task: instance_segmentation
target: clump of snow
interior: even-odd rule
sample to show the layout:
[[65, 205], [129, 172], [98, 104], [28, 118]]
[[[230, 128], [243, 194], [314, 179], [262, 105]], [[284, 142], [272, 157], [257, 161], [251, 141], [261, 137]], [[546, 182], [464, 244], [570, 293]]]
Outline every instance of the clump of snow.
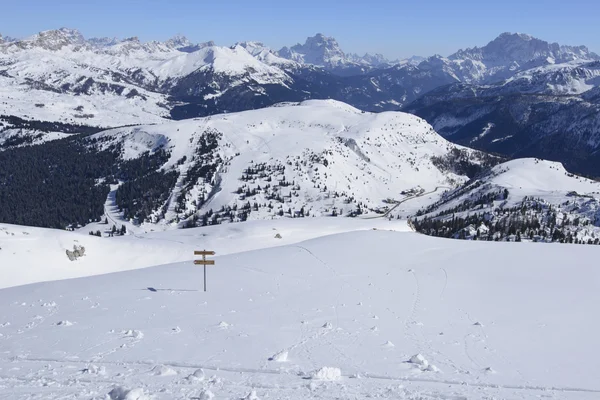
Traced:
[[103, 365], [99, 367], [95, 365], [90, 365], [90, 366], [82, 371], [83, 374], [98, 375], [106, 375], [106, 369]]
[[141, 339], [145, 336], [144, 335], [141, 331], [137, 330], [125, 330], [127, 331], [123, 331], [123, 333], [126, 337], [130, 337], [136, 339]]
[[288, 352], [287, 350], [283, 350], [273, 355], [269, 360], [271, 361], [280, 362], [284, 362], [288, 361]]
[[224, 321], [221, 321], [218, 326], [222, 329], [226, 329], [230, 327], [231, 325], [228, 323]]
[[157, 376], [172, 376], [177, 375], [177, 371], [167, 366], [163, 365], [158, 365], [153, 368], [153, 374]]
[[335, 381], [341, 379], [341, 371], [339, 368], [331, 367], [324, 367], [312, 372], [310, 376], [312, 379], [326, 381]]
[[197, 399], [202, 400], [211, 400], [216, 396], [209, 390], [205, 390], [201, 392], [197, 398]]
[[431, 372], [438, 372], [440, 371], [438, 367], [434, 365], [430, 365], [424, 370]]
[[427, 361], [424, 356], [420, 354], [415, 354], [417, 355], [413, 355], [410, 359], [409, 362], [423, 368], [427, 368], [429, 365], [428, 359]]
[[205, 380], [205, 373], [203, 369], [197, 369], [193, 374], [189, 375], [186, 379], [191, 382], [201, 382]]
[[62, 326], [72, 326], [73, 324], [73, 323], [67, 320], [63, 320], [65, 321], [60, 321], [55, 325]]
[[260, 400], [260, 399], [257, 395], [256, 391], [252, 390], [245, 398], [244, 396], [244, 400]]
[[390, 341], [388, 341], [382, 346], [390, 348], [395, 347], [395, 345]]
[[333, 327], [331, 323], [330, 322], [326, 322], [322, 327], [322, 328], [330, 330], [334, 328]]
[[129, 390], [119, 386], [111, 390], [108, 395], [107, 400], [151, 400], [151, 397], [145, 393], [143, 389], [139, 388]]

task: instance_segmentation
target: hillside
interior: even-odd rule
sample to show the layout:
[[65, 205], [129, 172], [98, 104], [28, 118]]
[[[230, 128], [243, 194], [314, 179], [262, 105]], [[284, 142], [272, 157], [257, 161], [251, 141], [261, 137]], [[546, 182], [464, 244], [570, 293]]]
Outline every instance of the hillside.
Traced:
[[[333, 100], [283, 104], [270, 108], [167, 123], [114, 129], [87, 136], [72, 136], [37, 146], [21, 147], [0, 153], [0, 160], [6, 167], [0, 174], [0, 197], [6, 205], [0, 212], [0, 220], [10, 223], [61, 228], [111, 219], [119, 226], [121, 217], [137, 225], [145, 223], [159, 224], [166, 228], [285, 217], [381, 215], [402, 198], [441, 186], [451, 187], [465, 181], [474, 173], [498, 162], [497, 158], [451, 144], [442, 138], [420, 118], [396, 112], [374, 114], [364, 112]], [[46, 198], [42, 205], [35, 199], [41, 194]], [[449, 161], [434, 164], [435, 157]], [[61, 214], [55, 211], [59, 203]]]
[[[228, 224], [195, 229], [161, 232], [137, 232], [130, 230], [127, 235], [120, 237], [104, 238], [88, 235], [87, 228], [74, 232], [7, 224], [0, 224], [0, 288], [23, 285], [31, 283], [67, 279], [125, 271], [182, 261], [192, 261], [194, 250], [217, 248], [219, 256], [235, 253], [292, 244], [322, 236], [362, 230], [381, 229], [402, 231], [408, 229], [405, 223], [381, 219], [317, 218], [285, 219], [271, 221], [249, 221], [243, 224]], [[71, 262], [66, 253], [78, 246], [84, 246], [84, 255]]]
[[[135, 158], [146, 152], [161, 148], [169, 155], [159, 170], [166, 172], [174, 171], [178, 176], [175, 184], [168, 187], [168, 199], [144, 214], [130, 207], [125, 214], [141, 221], [171, 223], [185, 220], [184, 225], [215, 223], [231, 220], [261, 219], [285, 216], [354, 216], [366, 213], [382, 213], [396, 201], [406, 196], [401, 193], [433, 189], [438, 186], [453, 186], [465, 181], [468, 173], [433, 165], [432, 157], [443, 157], [455, 150], [466, 158], [477, 170], [496, 160], [483, 154], [452, 145], [438, 135], [421, 119], [402, 113], [366, 113], [342, 103], [333, 101], [308, 101], [258, 110], [159, 125], [110, 130], [91, 136], [90, 140], [101, 144], [102, 148], [121, 146], [123, 159]], [[118, 203], [122, 188], [116, 194]]]
[[[199, 399], [337, 398], [478, 399], [528, 399], [540, 397], [583, 400], [596, 399], [600, 391], [596, 358], [596, 322], [591, 318], [600, 299], [596, 285], [600, 278], [596, 263], [599, 248], [561, 245], [543, 246], [521, 243], [487, 243], [443, 240], [406, 232], [370, 230], [340, 234], [274, 248], [220, 256], [227, 242], [214, 243], [216, 265], [208, 267], [208, 292], [202, 292], [202, 269], [190, 261], [126, 272], [0, 289], [0, 377], [1, 397], [13, 400], [54, 399], [117, 399], [160, 400]], [[73, 263], [73, 268], [84, 269], [89, 261], [106, 259], [106, 268], [112, 264], [109, 251], [93, 252], [90, 244], [90, 254]], [[331, 219], [314, 219], [311, 229], [316, 232]], [[19, 263], [7, 266], [4, 250], [0, 250], [2, 268], [19, 269]], [[44, 253], [38, 254], [37, 272], [46, 269]], [[150, 250], [156, 242], [148, 237], [138, 241]], [[250, 223], [235, 225], [243, 233]], [[271, 229], [280, 227], [281, 221], [272, 221]], [[207, 232], [205, 228], [182, 232]], [[245, 240], [255, 243], [252, 233]], [[98, 239], [108, 246], [112, 240]], [[172, 242], [174, 257], [178, 245]], [[168, 251], [166, 241], [159, 245]], [[127, 269], [127, 258], [120, 265]], [[47, 233], [48, 241], [57, 240]]]
[[463, 239], [556, 242], [567, 243], [600, 244], [600, 183], [568, 173], [561, 164], [537, 159], [518, 159], [495, 166], [488, 172], [454, 190], [445, 192], [439, 200], [417, 212], [413, 224], [421, 232], [435, 236], [450, 237]]

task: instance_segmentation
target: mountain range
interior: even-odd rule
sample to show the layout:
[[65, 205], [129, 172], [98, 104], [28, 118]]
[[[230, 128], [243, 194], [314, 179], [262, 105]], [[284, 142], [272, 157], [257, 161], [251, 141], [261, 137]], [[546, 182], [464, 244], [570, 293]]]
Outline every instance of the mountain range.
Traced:
[[447, 57], [437, 56], [390, 61], [378, 54], [361, 56], [344, 53], [335, 39], [318, 34], [298, 44], [275, 51], [259, 42], [239, 42], [230, 47], [217, 46], [214, 42], [193, 43], [181, 35], [163, 42], [142, 42], [136, 38], [85, 38], [76, 30], [64, 28], [43, 32], [21, 40], [3, 38], [0, 42], [0, 125], [2, 142], [19, 134], [40, 138], [46, 132], [29, 130], [33, 120], [63, 124], [58, 133], [76, 132], [80, 126], [104, 128], [136, 124], [161, 123], [169, 119], [183, 119], [260, 108], [287, 101], [295, 102], [311, 99], [335, 99], [366, 111], [378, 112], [401, 109], [422, 116], [450, 141], [510, 157], [533, 156], [564, 162], [569, 170], [592, 175], [600, 174], [600, 164], [597, 159], [597, 116], [599, 96], [595, 94], [600, 80], [600, 57], [583, 46], [567, 46], [546, 42], [524, 34], [504, 33], [484, 47], [461, 50]]
[[[460, 50], [451, 55], [391, 61], [379, 55], [360, 56], [344, 53], [335, 39], [319, 34], [302, 43], [275, 51], [259, 42], [245, 41], [224, 48], [212, 42], [192, 43], [181, 35], [163, 42], [142, 42], [136, 38], [84, 38], [77, 30], [63, 29], [43, 32], [23, 40], [2, 39], [0, 46], [0, 158], [7, 172], [0, 176], [4, 221], [31, 225], [61, 227], [82, 225], [111, 214], [115, 220], [183, 227], [238, 220], [307, 215], [368, 215], [409, 216], [428, 203], [423, 199], [411, 203], [411, 210], [387, 214], [403, 195], [434, 192], [427, 199], [436, 201], [444, 188], [456, 190], [487, 169], [510, 158], [534, 157], [563, 162], [568, 171], [594, 176], [599, 174], [600, 57], [583, 46], [562, 46], [521, 34], [502, 34], [484, 47]], [[29, 204], [27, 198], [34, 199], [33, 187], [50, 201], [44, 208]], [[60, 216], [49, 214], [60, 204]], [[84, 189], [87, 201], [76, 200]]]

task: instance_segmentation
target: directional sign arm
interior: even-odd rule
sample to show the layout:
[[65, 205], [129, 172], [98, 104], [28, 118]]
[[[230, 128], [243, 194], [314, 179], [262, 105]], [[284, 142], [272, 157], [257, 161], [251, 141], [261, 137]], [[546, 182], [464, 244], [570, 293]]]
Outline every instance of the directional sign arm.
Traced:
[[203, 256], [211, 255], [215, 255], [215, 252], [213, 251], [194, 251], [194, 255], [205, 255]]
[[215, 260], [194, 260], [194, 264], [197, 265], [215, 265]]

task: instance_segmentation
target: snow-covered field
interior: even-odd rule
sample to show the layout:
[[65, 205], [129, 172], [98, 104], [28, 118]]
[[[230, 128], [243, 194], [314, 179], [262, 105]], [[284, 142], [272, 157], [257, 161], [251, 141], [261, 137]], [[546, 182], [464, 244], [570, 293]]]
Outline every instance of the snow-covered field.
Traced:
[[[587, 246], [473, 242], [431, 238], [408, 231], [403, 221], [318, 218], [301, 220], [275, 220], [108, 239], [93, 238], [79, 234], [4, 225], [1, 229], [16, 233], [0, 236], [1, 283], [14, 270], [29, 268], [20, 282], [41, 280], [45, 268], [53, 268], [76, 238], [86, 245], [86, 256], [62, 267], [93, 274], [175, 262], [167, 265], [96, 276], [0, 289], [0, 399], [348, 399], [380, 398], [401, 399], [595, 399], [600, 396], [596, 312], [600, 299], [599, 247]], [[202, 270], [180, 252], [205, 248], [217, 251], [216, 265], [208, 267], [208, 292], [202, 292]], [[30, 233], [17, 238], [18, 230]]]
[[[250, 221], [246, 223], [225, 224], [199, 229], [188, 229], [163, 232], [131, 233], [123, 237], [101, 238], [89, 235], [87, 227], [82, 229], [82, 233], [5, 224], [0, 224], [0, 288], [44, 281], [81, 277], [141, 268], [182, 261], [193, 260], [193, 250], [215, 249], [219, 255], [223, 255], [296, 243], [317, 237], [358, 230], [379, 229], [404, 231], [409, 229], [404, 222], [383, 219], [317, 218], [295, 219], [285, 219], [273, 221]], [[75, 246], [84, 246], [85, 256], [72, 263], [65, 253]], [[112, 225], [101, 225], [108, 230]], [[87, 226], [100, 227], [99, 223]]]

